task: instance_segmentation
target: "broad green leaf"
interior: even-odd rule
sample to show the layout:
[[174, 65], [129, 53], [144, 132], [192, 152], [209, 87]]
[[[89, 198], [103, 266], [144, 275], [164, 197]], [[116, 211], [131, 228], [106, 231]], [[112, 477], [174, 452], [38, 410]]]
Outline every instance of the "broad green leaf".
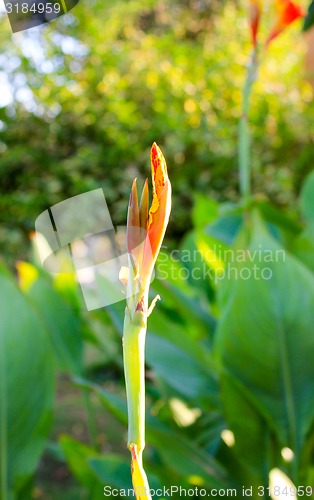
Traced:
[[204, 450], [195, 444], [193, 440], [189, 440], [185, 437], [168, 428], [148, 421], [147, 430], [147, 442], [151, 445], [155, 446], [162, 460], [169, 471], [172, 471], [180, 477], [191, 484], [200, 485], [205, 488], [220, 488], [224, 489], [232, 485], [231, 481], [229, 480], [223, 467], [212, 457]]
[[76, 478], [83, 484], [88, 487], [92, 486], [92, 485], [95, 480], [95, 476], [91, 470], [87, 463], [87, 459], [93, 457], [97, 457], [100, 455], [94, 449], [89, 446], [78, 441], [70, 436], [64, 435], [60, 437], [59, 441], [61, 449], [63, 452], [66, 460], [69, 465], [71, 470]]
[[195, 436], [194, 442], [207, 450], [211, 454], [215, 455], [218, 449], [221, 444], [221, 432], [227, 429], [226, 421], [223, 416], [221, 407], [219, 410], [204, 413], [195, 421], [190, 430]]
[[314, 224], [314, 172], [311, 172], [307, 178], [302, 188], [300, 200], [300, 204], [302, 213], [305, 219], [310, 223]]
[[[157, 292], [161, 298], [161, 303], [158, 303], [158, 311], [161, 310], [172, 322], [176, 321], [177, 323], [185, 326], [194, 338], [200, 338], [212, 333], [215, 327], [216, 321], [210, 311], [207, 303], [201, 300], [198, 292], [195, 287], [189, 285], [187, 289], [182, 289], [179, 283], [175, 284], [171, 283], [167, 280], [156, 279], [152, 284], [151, 288], [151, 292]], [[180, 270], [184, 270], [183, 265]]]
[[[65, 455], [66, 460], [73, 474], [81, 484], [87, 488], [89, 493], [89, 498], [96, 500], [103, 497], [105, 491], [109, 497], [111, 489], [125, 490], [127, 492], [132, 490], [130, 463], [127, 450], [125, 457], [119, 455], [114, 453], [107, 453], [101, 454], [85, 444], [77, 441], [69, 436], [62, 436], [60, 440], [60, 444]], [[156, 477], [150, 477], [150, 483], [153, 488], [160, 485]], [[115, 491], [113, 496], [117, 496]]]
[[[314, 307], [314, 278], [307, 268], [281, 248], [277, 242], [269, 235], [260, 221], [256, 217], [251, 244], [247, 250], [247, 261], [235, 263], [239, 273], [245, 268], [245, 278], [226, 278], [224, 284], [224, 308], [217, 334], [217, 346], [223, 372], [228, 374], [229, 380], [234, 379], [246, 389], [246, 397], [254, 409], [267, 423], [269, 429], [276, 437], [279, 447], [289, 446], [295, 453], [294, 474], [300, 463], [301, 452], [314, 419], [314, 363], [313, 311]], [[236, 404], [236, 397], [228, 398], [228, 383], [226, 380], [222, 392], [222, 402], [230, 419], [231, 412], [240, 412], [234, 418], [241, 425], [243, 434], [251, 415], [242, 413]], [[247, 456], [246, 460], [251, 461], [255, 457]]]
[[60, 438], [60, 445], [68, 465], [73, 474], [81, 484], [88, 488], [90, 494], [92, 499], [100, 498], [103, 489], [103, 485], [97, 477], [92, 468], [89, 464], [89, 460], [93, 458], [100, 458], [100, 455], [92, 448], [84, 444], [77, 441], [71, 437], [65, 435]]
[[[206, 368], [210, 366], [211, 361], [210, 334], [208, 324], [201, 321], [198, 316], [199, 322], [191, 312], [190, 322], [188, 318], [180, 315], [171, 317], [167, 308], [168, 304], [165, 299], [156, 304], [155, 308], [148, 320], [148, 338], [153, 334], [163, 338], [184, 352]], [[198, 327], [198, 330], [195, 329], [195, 323]], [[189, 304], [192, 306], [193, 302]]]
[[106, 408], [108, 410], [120, 421], [125, 424], [127, 423], [127, 407], [126, 400], [123, 400], [114, 394], [96, 384], [94, 384], [89, 381], [82, 378], [74, 378], [74, 383], [79, 387], [86, 390], [96, 392], [101, 401]]
[[218, 215], [218, 210], [219, 206], [217, 201], [210, 198], [199, 193], [196, 193], [195, 195], [193, 211], [192, 212], [193, 223], [194, 227], [198, 229], [202, 229], [212, 221], [216, 219]]
[[116, 330], [121, 336], [123, 331], [123, 327], [125, 308], [125, 301], [121, 301], [106, 307], [105, 310], [108, 315], [109, 315], [110, 319]]
[[302, 228], [300, 223], [293, 219], [290, 215], [275, 207], [269, 202], [264, 200], [262, 201], [258, 201], [256, 204], [260, 213], [267, 224], [267, 227], [271, 235], [277, 240], [289, 248], [295, 237], [300, 233]]
[[[38, 273], [38, 277], [27, 287], [26, 292], [36, 308], [41, 315], [46, 326], [56, 357], [59, 366], [63, 369], [75, 374], [79, 374], [81, 370], [83, 344], [82, 343], [82, 328], [80, 316], [58, 291], [56, 291], [51, 280], [46, 276]], [[27, 267], [32, 265], [26, 263]]]
[[314, 480], [314, 440], [314, 423], [310, 432], [303, 452], [301, 468], [300, 475], [300, 484], [310, 485], [314, 484], [313, 480]]
[[[121, 494], [121, 498], [126, 497], [133, 497], [133, 488], [131, 478], [130, 459], [111, 453], [99, 458], [93, 458], [88, 461], [90, 466], [99, 480], [102, 484], [102, 490], [106, 496], [115, 496], [117, 492], [112, 490], [120, 490]], [[157, 488], [162, 488], [160, 481], [156, 475], [150, 471], [150, 467], [147, 471], [149, 478], [149, 486], [152, 491], [156, 491]], [[152, 498], [157, 500], [158, 496], [152, 494]]]
[[[217, 398], [217, 381], [213, 371], [210, 356], [210, 352], [205, 344], [197, 343], [191, 337], [188, 333], [189, 325], [185, 323], [179, 324], [171, 322], [158, 310], [159, 304], [157, 303], [156, 308], [148, 321], [148, 331], [146, 339], [146, 357], [147, 363], [152, 369], [158, 378], [162, 379], [166, 384], [185, 396], [198, 403], [208, 401]], [[206, 335], [206, 329], [203, 334]]]
[[307, 15], [306, 16], [304, 20], [303, 30], [306, 31], [308, 30], [313, 26], [314, 22], [314, 0], [312, 0], [312, 1], [309, 6]]
[[250, 394], [244, 385], [224, 368], [221, 374], [221, 388], [223, 396], [223, 402], [222, 402], [226, 420], [234, 435], [235, 443], [233, 450], [241, 464], [246, 472], [249, 479], [246, 485], [250, 486], [254, 484], [268, 486], [268, 472], [267, 468], [268, 464], [266, 458], [269, 454], [270, 446], [270, 438], [265, 419], [264, 419], [251, 401]]
[[208, 262], [206, 261], [206, 257], [200, 249], [198, 243], [198, 234], [194, 232], [190, 232], [185, 237], [180, 247], [179, 252], [184, 279], [189, 285], [197, 291], [197, 296], [205, 298], [206, 302], [212, 301], [214, 296], [211, 280]]
[[92, 458], [88, 460], [89, 465], [93, 472], [101, 483], [102, 485], [102, 491], [104, 487], [109, 486], [118, 489], [131, 490], [132, 488], [130, 465], [130, 460], [112, 453], [108, 454], [100, 458]]
[[9, 492], [17, 491], [23, 487], [27, 480], [33, 473], [44, 449], [51, 422], [54, 390], [53, 356], [47, 333], [44, 326], [32, 305], [17, 288], [10, 275], [1, 266], [0, 271], [0, 295], [1, 311], [0, 334], [0, 449], [1, 490], [3, 499], [9, 498]]
[[306, 227], [304, 231], [296, 238], [293, 245], [291, 249], [296, 256], [314, 273], [314, 224]]
[[205, 229], [206, 234], [227, 245], [232, 245], [234, 242], [238, 233], [243, 222], [243, 216], [239, 214], [234, 214], [225, 216], [219, 218], [209, 225]]
[[151, 333], [147, 337], [147, 344], [146, 355], [148, 364], [151, 366], [155, 374], [167, 383], [171, 387], [190, 400], [198, 403], [202, 400], [211, 399], [216, 399], [218, 391], [217, 386], [217, 381], [212, 373], [204, 368], [196, 359], [165, 339]]
[[[147, 445], [153, 445], [157, 450], [165, 466], [184, 480], [193, 484], [201, 484], [206, 488], [225, 488], [231, 485], [222, 466], [204, 450], [192, 441], [172, 430], [166, 427], [151, 415], [147, 415], [147, 426], [146, 431], [147, 441]], [[127, 421], [127, 411], [126, 402], [120, 398], [111, 394], [102, 388], [96, 385], [83, 380], [78, 380], [80, 387], [95, 391], [103, 405], [110, 411], [117, 416], [120, 421], [126, 425]]]
[[[193, 262], [194, 257], [193, 250], [197, 250], [194, 243], [195, 237], [194, 232], [187, 235], [180, 247], [169, 252], [161, 251], [157, 260], [155, 269], [158, 282], [166, 283], [173, 287], [175, 287], [188, 297], [196, 297], [199, 295], [197, 289], [193, 288], [193, 278], [187, 270], [190, 266], [188, 264]], [[155, 282], [154, 280], [151, 285], [154, 286]]]

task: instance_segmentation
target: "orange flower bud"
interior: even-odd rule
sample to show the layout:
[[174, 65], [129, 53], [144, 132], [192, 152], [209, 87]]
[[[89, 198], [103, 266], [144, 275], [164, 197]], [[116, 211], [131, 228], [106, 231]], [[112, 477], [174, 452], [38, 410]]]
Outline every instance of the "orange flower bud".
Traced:
[[136, 271], [140, 279], [142, 291], [146, 288], [150, 280], [156, 260], [161, 247], [169, 219], [171, 207], [171, 185], [168, 176], [166, 163], [162, 153], [158, 146], [154, 143], [151, 149], [151, 159], [152, 175], [153, 197], [150, 209], [148, 210], [149, 204], [148, 181], [145, 182], [139, 207], [136, 185], [136, 179], [133, 183], [129, 205], [127, 231], [127, 245], [129, 254], [131, 254], [135, 265]]
[[144, 248], [143, 265], [145, 272], [151, 273], [162, 244], [169, 218], [171, 209], [171, 185], [168, 176], [166, 162], [162, 153], [158, 146], [154, 143], [151, 150], [152, 181], [153, 187], [153, 198], [149, 213], [147, 229], [147, 245], [149, 248], [147, 252]]

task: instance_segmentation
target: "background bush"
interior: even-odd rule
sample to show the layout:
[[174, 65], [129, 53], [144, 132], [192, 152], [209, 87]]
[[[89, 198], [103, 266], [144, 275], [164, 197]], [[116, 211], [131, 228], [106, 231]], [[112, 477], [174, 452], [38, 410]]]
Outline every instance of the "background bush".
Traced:
[[[155, 140], [161, 145], [168, 160], [173, 182], [175, 210], [169, 232], [174, 242], [191, 227], [191, 210], [194, 192], [203, 192], [221, 200], [237, 198], [237, 161], [236, 157], [237, 123], [240, 112], [241, 89], [250, 45], [244, 2], [150, 0], [143, 6], [137, 1], [93, 1], [88, 3], [82, 2], [68, 15], [38, 31], [2, 37], [0, 62], [3, 80], [9, 82], [12, 96], [6, 100], [7, 88], [2, 97], [4, 104], [0, 111], [1, 127], [0, 206], [1, 220], [0, 241], [7, 258], [12, 251], [16, 257], [24, 256], [28, 232], [33, 229], [36, 217], [44, 209], [70, 196], [103, 186], [116, 225], [125, 221], [125, 201], [128, 196], [130, 183], [134, 176], [147, 177], [149, 145]], [[256, 190], [264, 193], [281, 206], [293, 206], [302, 180], [309, 171], [313, 162], [313, 90], [304, 79], [303, 55], [305, 48], [299, 27], [295, 26], [273, 43], [262, 67], [259, 82], [256, 86], [251, 116], [254, 145], [254, 179]], [[8, 22], [4, 17], [1, 29], [8, 33]]]

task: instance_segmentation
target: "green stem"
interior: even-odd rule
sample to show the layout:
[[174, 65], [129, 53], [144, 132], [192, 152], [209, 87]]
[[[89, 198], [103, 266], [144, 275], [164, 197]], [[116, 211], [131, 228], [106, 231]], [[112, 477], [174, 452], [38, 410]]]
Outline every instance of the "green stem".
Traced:
[[145, 444], [145, 349], [146, 327], [146, 314], [140, 311], [136, 311], [132, 318], [128, 309], [126, 309], [123, 338], [123, 347], [124, 369], [126, 385], [128, 412], [128, 448], [134, 443], [137, 447], [140, 463]]
[[253, 85], [256, 79], [256, 75], [258, 67], [257, 51], [257, 47], [255, 47], [252, 53], [247, 69], [247, 74], [242, 94], [242, 112], [239, 124], [239, 139], [238, 154], [240, 185], [240, 190], [245, 206], [247, 206], [250, 200], [251, 194], [251, 162], [250, 151], [251, 145], [249, 127], [249, 118], [248, 118], [250, 107], [250, 98]]

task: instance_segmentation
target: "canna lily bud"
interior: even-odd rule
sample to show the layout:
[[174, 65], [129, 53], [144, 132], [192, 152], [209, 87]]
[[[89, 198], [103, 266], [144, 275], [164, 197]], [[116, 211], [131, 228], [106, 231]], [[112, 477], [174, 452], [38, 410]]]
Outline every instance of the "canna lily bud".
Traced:
[[150, 279], [158, 254], [160, 250], [168, 223], [171, 209], [171, 185], [169, 180], [165, 158], [158, 146], [154, 143], [151, 149], [152, 182], [153, 186], [153, 198], [151, 206], [149, 210], [147, 229], [147, 237], [144, 247], [144, 251], [141, 274], [141, 277], [145, 283]]
[[159, 147], [154, 143], [151, 149], [151, 156], [153, 199], [149, 209], [149, 198], [148, 181], [145, 182], [139, 205], [135, 179], [132, 187], [128, 211], [127, 236], [127, 245], [129, 257], [129, 268], [122, 268], [120, 272], [120, 279], [127, 287], [127, 304], [124, 323], [123, 343], [124, 365], [128, 405], [128, 444], [132, 457], [131, 466], [133, 486], [137, 500], [151, 500], [147, 478], [142, 463], [142, 455], [145, 445], [145, 340], [147, 324], [147, 319], [160, 296], [155, 297], [148, 309], [148, 296], [150, 281], [156, 259], [160, 250], [170, 215], [171, 203], [171, 188], [165, 160]]
[[304, 10], [298, 5], [290, 0], [276, 0], [274, 1], [277, 18], [273, 27], [267, 39], [266, 44], [267, 45], [282, 32], [282, 31], [296, 20], [304, 16]]
[[152, 176], [153, 198], [149, 209], [149, 202], [148, 181], [145, 182], [139, 206], [136, 184], [136, 179], [133, 183], [130, 198], [128, 213], [127, 236], [127, 244], [128, 252], [131, 256], [136, 271], [135, 276], [139, 279], [141, 292], [140, 303], [142, 307], [146, 308], [145, 299], [147, 295], [148, 287], [156, 260], [161, 247], [169, 219], [171, 207], [171, 185], [168, 176], [166, 162], [162, 153], [158, 146], [154, 143], [151, 149], [151, 160]]

